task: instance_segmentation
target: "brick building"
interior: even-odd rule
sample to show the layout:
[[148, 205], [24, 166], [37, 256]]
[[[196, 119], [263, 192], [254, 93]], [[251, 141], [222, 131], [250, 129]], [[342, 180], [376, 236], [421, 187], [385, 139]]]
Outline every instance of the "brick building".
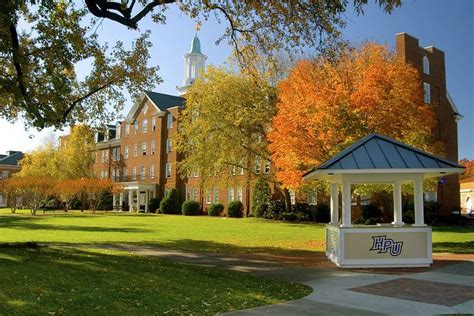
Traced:
[[[22, 152], [18, 151], [9, 151], [5, 154], [0, 154], [0, 180], [7, 179], [11, 177], [12, 175], [20, 170], [19, 162], [24, 156]], [[7, 198], [0, 193], [0, 207], [7, 207]]]
[[[217, 202], [225, 204], [233, 200], [240, 200], [246, 204], [252, 193], [244, 191], [244, 175], [239, 171], [235, 172], [238, 184], [241, 178], [242, 185], [237, 185], [200, 192], [198, 173], [184, 178], [178, 175], [177, 168], [179, 157], [175, 149], [180, 113], [184, 106], [186, 89], [193, 83], [205, 66], [206, 56], [202, 54], [199, 40], [196, 35], [192, 41], [190, 52], [184, 56], [185, 65], [183, 85], [177, 88], [180, 96], [173, 96], [145, 90], [127, 115], [126, 119], [116, 125], [107, 125], [105, 131], [96, 135], [97, 150], [95, 163], [93, 167], [95, 175], [100, 178], [110, 178], [123, 185], [125, 192], [114, 197], [114, 204], [117, 208], [125, 210], [148, 210], [147, 201], [152, 197], [162, 198], [172, 188], [177, 188], [180, 200], [196, 200], [206, 205]], [[419, 70], [425, 94], [425, 103], [435, 107], [437, 118], [437, 126], [433, 132], [434, 139], [443, 141], [446, 148], [446, 157], [454, 161], [458, 161], [457, 144], [457, 121], [462, 118], [449, 95], [446, 88], [444, 53], [434, 47], [420, 48], [417, 39], [405, 33], [396, 34], [396, 50], [398, 55]], [[459, 186], [458, 179], [455, 175], [446, 177], [444, 185], [439, 186], [438, 192], [427, 193], [427, 199], [438, 199], [444, 213], [449, 212], [453, 206], [459, 206]], [[301, 198], [312, 204], [316, 203], [316, 194], [304, 196], [290, 192], [292, 204]], [[254, 166], [263, 173], [272, 171], [269, 163], [262, 162], [260, 166]]]
[[[424, 100], [426, 104], [434, 107], [436, 114], [437, 123], [432, 133], [434, 141], [442, 141], [445, 147], [446, 158], [452, 161], [458, 161], [458, 137], [457, 124], [459, 120], [463, 118], [460, 114], [449, 94], [446, 84], [446, 78], [445, 59], [444, 52], [432, 46], [421, 48], [417, 39], [405, 33], [400, 33], [396, 35], [396, 52], [403, 60], [418, 69], [423, 82]], [[459, 175], [450, 175], [443, 178], [440, 182], [437, 192], [427, 193], [424, 198], [438, 201], [441, 215], [449, 215], [452, 207], [459, 207], [460, 198]]]

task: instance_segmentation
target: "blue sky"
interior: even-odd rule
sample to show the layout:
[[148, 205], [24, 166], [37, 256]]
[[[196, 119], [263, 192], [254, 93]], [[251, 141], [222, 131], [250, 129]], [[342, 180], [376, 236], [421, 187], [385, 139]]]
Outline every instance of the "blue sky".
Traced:
[[[444, 51], [446, 59], [446, 72], [448, 89], [464, 119], [459, 124], [459, 157], [474, 159], [474, 91], [474, 0], [424, 0], [412, 1], [408, 0], [390, 15], [382, 13], [378, 6], [372, 4], [366, 7], [364, 16], [357, 16], [349, 11], [347, 15], [347, 25], [343, 32], [345, 38], [355, 43], [359, 43], [366, 40], [376, 41], [394, 47], [396, 33], [406, 32], [418, 38], [421, 46], [434, 46]], [[176, 94], [176, 86], [181, 85], [183, 76], [183, 55], [188, 51], [195, 32], [195, 23], [172, 5], [167, 12], [167, 23], [164, 25], [152, 23], [149, 18], [141, 22], [140, 30], [152, 30], [151, 40], [153, 44], [151, 51], [151, 64], [160, 66], [159, 74], [165, 82], [155, 88], [157, 92]], [[25, 131], [22, 123], [18, 122], [12, 125], [0, 119], [0, 130], [4, 136], [7, 130], [10, 137], [1, 137], [0, 142], [0, 153], [10, 150], [31, 150], [46, 139], [52, 137], [53, 130], [46, 130], [39, 133], [33, 130]], [[199, 34], [202, 50], [208, 57], [208, 64], [219, 65], [226, 61], [232, 50], [224, 41], [217, 47], [215, 42], [224, 30], [224, 26], [212, 19], [203, 23]], [[136, 31], [131, 31], [111, 21], [104, 21], [99, 28], [101, 39], [111, 43], [120, 40], [128, 43], [139, 35]], [[131, 105], [124, 110], [125, 115]]]

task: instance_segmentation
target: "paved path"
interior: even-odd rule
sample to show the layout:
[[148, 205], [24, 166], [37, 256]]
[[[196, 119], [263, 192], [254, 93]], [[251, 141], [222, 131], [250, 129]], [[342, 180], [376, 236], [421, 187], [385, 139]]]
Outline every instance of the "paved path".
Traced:
[[341, 269], [336, 267], [324, 268], [306, 268], [258, 258], [254, 257], [212, 253], [194, 253], [153, 247], [126, 245], [100, 245], [96, 247], [132, 252], [143, 255], [157, 256], [180, 262], [219, 267], [237, 271], [251, 273], [258, 276], [267, 277], [306, 284], [313, 289], [313, 293], [302, 299], [275, 305], [266, 306], [229, 313], [229, 315], [344, 315], [373, 315], [377, 314], [420, 315], [474, 313], [474, 262], [470, 261], [446, 266], [438, 269], [424, 269], [424, 272], [395, 274], [388, 270], [372, 273], [366, 271]]

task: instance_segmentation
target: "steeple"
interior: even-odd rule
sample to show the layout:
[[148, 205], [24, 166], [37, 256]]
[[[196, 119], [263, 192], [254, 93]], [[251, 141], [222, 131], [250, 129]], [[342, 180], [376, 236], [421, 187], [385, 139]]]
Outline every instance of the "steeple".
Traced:
[[179, 95], [185, 95], [187, 88], [189, 88], [205, 69], [205, 63], [207, 56], [203, 54], [202, 55], [200, 41], [196, 33], [192, 40], [190, 49], [188, 53], [184, 57], [184, 73], [183, 86], [177, 88]]

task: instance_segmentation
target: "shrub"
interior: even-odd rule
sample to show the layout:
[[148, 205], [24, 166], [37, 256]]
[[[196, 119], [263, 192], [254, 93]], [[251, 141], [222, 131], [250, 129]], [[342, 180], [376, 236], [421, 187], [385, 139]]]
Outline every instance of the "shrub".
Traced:
[[382, 214], [382, 213], [378, 205], [371, 203], [372, 204], [364, 205], [362, 208], [362, 210], [361, 217], [366, 220], [374, 218], [378, 219], [381, 218]]
[[311, 219], [310, 205], [306, 203], [296, 203], [293, 207], [293, 212], [295, 215], [298, 221], [307, 221]]
[[414, 211], [412, 210], [404, 210], [402, 214], [402, 216], [403, 222], [409, 224], [413, 224], [414, 222]]
[[177, 190], [174, 187], [169, 193], [160, 203], [160, 211], [165, 214], [179, 214], [180, 207]]
[[322, 223], [329, 223], [330, 221], [330, 208], [328, 205], [324, 204], [317, 204], [313, 209], [312, 214], [312, 218], [315, 222]]
[[266, 212], [264, 214], [264, 218], [269, 219], [275, 219], [277, 220], [281, 218], [281, 213], [285, 212], [285, 204], [280, 200], [271, 200], [268, 205]]
[[294, 212], [282, 212], [281, 215], [281, 219], [285, 221], [295, 221], [299, 220], [298, 214]]
[[149, 212], [155, 213], [159, 208], [160, 206], [160, 199], [158, 198], [151, 198], [149, 202], [148, 203], [148, 208]]
[[200, 206], [198, 202], [194, 201], [186, 201], [182, 204], [182, 208], [181, 210], [183, 215], [190, 216], [196, 215], [200, 215]]
[[218, 203], [215, 203], [211, 205], [208, 210], [208, 215], [211, 216], [220, 216], [224, 209], [224, 207], [222, 204]]
[[254, 188], [253, 196], [252, 201], [252, 209], [251, 214], [256, 217], [264, 217], [265, 212], [270, 199], [270, 188], [267, 181], [263, 178], [259, 178], [256, 182]]
[[234, 217], [239, 218], [243, 216], [243, 210], [244, 208], [242, 202], [238, 201], [234, 201], [229, 204], [227, 213], [228, 217]]
[[379, 222], [377, 218], [370, 218], [365, 221], [365, 225], [374, 225], [378, 223]]
[[438, 214], [438, 206], [437, 202], [431, 201], [428, 201], [424, 202], [424, 220], [426, 224], [431, 224], [437, 220]]

